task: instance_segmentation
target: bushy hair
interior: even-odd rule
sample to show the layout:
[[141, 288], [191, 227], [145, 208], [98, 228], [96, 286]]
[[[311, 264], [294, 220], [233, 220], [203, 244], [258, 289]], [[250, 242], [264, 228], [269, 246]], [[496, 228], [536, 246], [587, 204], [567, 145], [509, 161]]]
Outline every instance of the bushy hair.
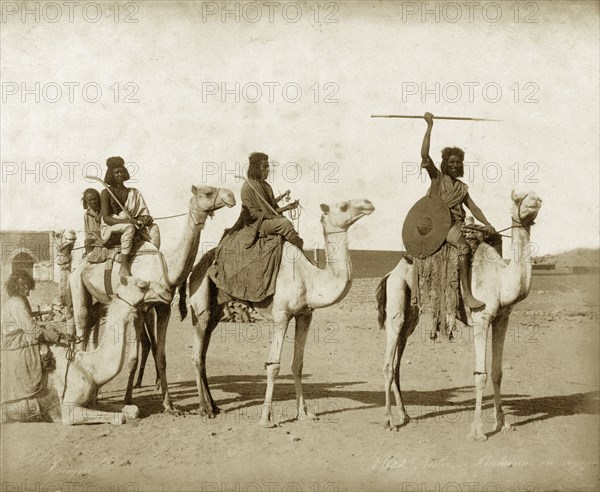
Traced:
[[89, 208], [89, 205], [85, 199], [85, 195], [88, 193], [93, 193], [99, 202], [100, 202], [100, 194], [96, 189], [92, 188], [85, 189], [82, 195], [82, 201], [83, 209], [86, 210]]
[[25, 271], [19, 270], [20, 271], [13, 272], [8, 278], [5, 284], [6, 291], [9, 297], [12, 297], [18, 294], [18, 279], [25, 279], [29, 284], [30, 289], [33, 290], [35, 287], [35, 282], [33, 278]]
[[261, 162], [268, 159], [268, 155], [264, 153], [259, 152], [255, 152], [250, 154], [249, 158], [248, 179], [257, 180], [262, 179], [262, 175], [260, 167]]
[[459, 177], [462, 177], [464, 174], [464, 168], [463, 164], [464, 160], [464, 151], [457, 147], [447, 147], [442, 150], [442, 157], [441, 170], [442, 174], [447, 175], [447, 168], [449, 159], [452, 155], [456, 155], [460, 160], [461, 166], [459, 174]]
[[107, 185], [111, 186], [116, 184], [114, 180], [114, 169], [121, 168], [125, 170], [125, 177], [124, 181], [130, 180], [130, 174], [125, 165], [124, 158], [117, 156], [115, 157], [111, 157], [107, 159], [106, 164], [108, 168], [105, 176], [104, 180]]

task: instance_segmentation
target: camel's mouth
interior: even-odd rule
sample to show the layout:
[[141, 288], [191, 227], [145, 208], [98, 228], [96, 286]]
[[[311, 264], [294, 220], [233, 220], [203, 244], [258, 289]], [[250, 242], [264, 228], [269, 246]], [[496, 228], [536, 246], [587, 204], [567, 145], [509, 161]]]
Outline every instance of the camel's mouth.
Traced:
[[235, 197], [231, 191], [227, 190], [221, 189], [218, 196], [220, 202], [214, 210], [221, 208], [225, 206], [231, 208], [236, 205], [236, 201]]
[[349, 223], [350, 226], [363, 217], [370, 215], [375, 209], [374, 205], [368, 200], [364, 200], [362, 203], [353, 207], [356, 211], [356, 213]]
[[168, 304], [172, 302], [173, 297], [172, 292], [168, 288], [157, 282], [151, 281], [147, 292], [143, 298], [153, 298], [153, 300], [157, 299], [164, 303]]

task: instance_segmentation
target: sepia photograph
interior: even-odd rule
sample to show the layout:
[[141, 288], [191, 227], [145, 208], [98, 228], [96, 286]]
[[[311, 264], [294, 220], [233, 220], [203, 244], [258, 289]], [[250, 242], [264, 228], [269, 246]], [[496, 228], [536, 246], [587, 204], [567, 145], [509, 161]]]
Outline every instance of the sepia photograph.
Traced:
[[308, 492], [369, 491], [433, 492], [488, 492], [599, 491], [600, 479], [600, 5], [597, 0], [216, 0], [0, 1], [0, 233], [1, 387], [0, 480], [2, 492]]

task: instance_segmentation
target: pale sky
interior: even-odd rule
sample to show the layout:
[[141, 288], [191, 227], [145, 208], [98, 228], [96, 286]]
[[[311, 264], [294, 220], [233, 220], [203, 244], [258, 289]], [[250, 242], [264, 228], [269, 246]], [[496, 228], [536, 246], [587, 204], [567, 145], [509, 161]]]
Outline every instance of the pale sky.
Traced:
[[[86, 173], [103, 176], [107, 157], [120, 154], [135, 171], [131, 185], [141, 190], [155, 218], [186, 211], [192, 184], [228, 187], [239, 197], [241, 182], [233, 176], [242, 172], [252, 151], [266, 152], [274, 162], [272, 185], [276, 194], [289, 188], [304, 207], [299, 228], [307, 247], [323, 246], [318, 204], [354, 198], [370, 198], [377, 210], [351, 227], [350, 248], [402, 250], [401, 229], [405, 215], [430, 185], [415, 173], [425, 126], [424, 120], [372, 119], [370, 114], [424, 114], [494, 118], [502, 122], [435, 122], [430, 153], [438, 164], [442, 147], [456, 145], [465, 149], [470, 194], [498, 230], [510, 225], [510, 190], [534, 190], [544, 202], [531, 236], [539, 255], [599, 244], [599, 43], [597, 2], [431, 2], [337, 2], [307, 3], [230, 2], [223, 18], [222, 2], [128, 2], [116, 9], [114, 1], [80, 4], [29, 2], [30, 13], [23, 14], [24, 2], [3, 2], [1, 32], [2, 111], [1, 118], [2, 203], [0, 228], [39, 230], [83, 227], [80, 197], [85, 187], [100, 185], [83, 180]], [[239, 206], [218, 212], [207, 224], [201, 240], [211, 246], [239, 215]], [[160, 222], [165, 250], [177, 243], [183, 218]]]

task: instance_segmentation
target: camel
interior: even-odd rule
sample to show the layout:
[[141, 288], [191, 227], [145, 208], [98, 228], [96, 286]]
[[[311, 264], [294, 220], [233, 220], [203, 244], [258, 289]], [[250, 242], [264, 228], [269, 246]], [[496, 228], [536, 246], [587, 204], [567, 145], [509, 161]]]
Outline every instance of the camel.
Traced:
[[[102, 423], [123, 424], [127, 418], [137, 418], [138, 408], [134, 405], [119, 407], [104, 405], [92, 409], [99, 388], [114, 378], [124, 366], [127, 328], [135, 317], [138, 305], [142, 302], [149, 289], [159, 292], [165, 290], [164, 295], [169, 293], [161, 285], [128, 277], [123, 277], [115, 297], [108, 306], [106, 324], [96, 349], [91, 351], [72, 351], [72, 347], [61, 345], [52, 345], [47, 347], [54, 357], [55, 367], [48, 373], [43, 375], [43, 389], [36, 395], [40, 408], [40, 412], [44, 418], [67, 425]], [[23, 411], [23, 401], [4, 405], [6, 415], [13, 420], [25, 418], [27, 412]], [[112, 409], [110, 411], [102, 410], [103, 407]]]
[[[186, 279], [192, 269], [199, 246], [201, 233], [207, 217], [224, 206], [233, 207], [236, 202], [233, 194], [229, 189], [207, 186], [192, 186], [191, 190], [193, 195], [189, 202], [189, 211], [180, 242], [171, 254], [160, 253], [151, 245], [147, 245], [137, 252], [131, 267], [132, 275], [143, 280], [152, 281], [165, 287], [169, 295], [164, 297], [164, 292], [149, 291], [140, 308], [144, 313], [154, 308], [156, 315], [156, 362], [165, 412], [174, 412], [167, 385], [165, 345], [167, 328], [171, 310], [170, 304], [176, 287]], [[90, 325], [90, 307], [94, 298], [103, 305], [111, 301], [104, 288], [104, 263], [93, 264], [83, 261], [69, 276], [69, 287], [71, 294], [75, 331], [78, 336], [83, 336], [85, 328]], [[137, 344], [136, 350], [131, 352], [128, 362], [130, 375], [125, 396], [125, 403], [132, 403], [133, 383], [138, 360], [143, 317], [138, 317], [135, 327]], [[119, 277], [118, 268], [112, 268], [112, 284], [117, 285]]]
[[[515, 254], [508, 266], [496, 251], [489, 245], [481, 243], [473, 255], [472, 278], [471, 282], [473, 295], [485, 303], [485, 308], [471, 312], [474, 332], [476, 404], [474, 418], [468, 438], [477, 441], [483, 441], [487, 439], [483, 431], [482, 410], [482, 397], [487, 381], [486, 344], [490, 324], [492, 331], [492, 365], [491, 372], [494, 391], [495, 421], [495, 431], [511, 430], [511, 426], [505, 421], [501, 400], [502, 361], [504, 342], [510, 314], [515, 305], [527, 297], [530, 287], [532, 270], [530, 244], [530, 229], [541, 207], [542, 200], [533, 192], [519, 193], [512, 191], [512, 250]], [[383, 369], [386, 406], [383, 427], [389, 429], [397, 429], [410, 421], [402, 400], [400, 385], [400, 363], [408, 339], [417, 326], [418, 315], [410, 305], [410, 291], [412, 287], [412, 273], [413, 265], [402, 259], [393, 271], [381, 280], [377, 289], [377, 297], [380, 327], [386, 329], [387, 344]], [[399, 414], [399, 426], [393, 426], [390, 392], [392, 388]]]
[[[254, 305], [261, 318], [273, 321], [274, 330], [268, 359], [265, 365], [267, 376], [267, 389], [259, 424], [264, 427], [276, 427], [273, 417], [272, 401], [275, 382], [280, 370], [280, 362], [285, 335], [291, 318], [295, 318], [295, 335], [292, 371], [295, 383], [297, 414], [298, 419], [316, 418], [307, 408], [302, 389], [302, 375], [305, 344], [314, 309], [326, 307], [341, 301], [349, 291], [352, 283], [352, 269], [348, 251], [347, 229], [358, 220], [374, 211], [374, 206], [368, 199], [342, 201], [333, 205], [321, 205], [322, 214], [321, 221], [328, 252], [336, 252], [328, 261], [325, 269], [316, 268], [295, 245], [284, 242], [282, 262], [276, 278], [275, 294]], [[203, 256], [199, 264], [194, 268], [189, 280], [189, 303], [191, 308], [194, 331], [193, 356], [199, 400], [199, 415], [213, 418], [220, 410], [212, 398], [206, 373], [206, 356], [212, 333], [218, 324], [224, 309], [216, 302], [217, 288], [206, 273], [214, 258], [214, 249]], [[185, 298], [185, 285], [181, 285], [180, 294]], [[185, 317], [185, 302], [179, 307]]]
[[[69, 277], [72, 266], [72, 253], [77, 237], [75, 230], [70, 230], [53, 231], [57, 254], [57, 263], [60, 269], [59, 288], [59, 298], [62, 305], [67, 307], [67, 317], [72, 326], [70, 331], [74, 333], [72, 309], [69, 285]], [[158, 391], [160, 387], [160, 383], [158, 367], [156, 361], [155, 310], [149, 309], [143, 313], [143, 328], [141, 332], [141, 358], [137, 380], [133, 388], [141, 388], [143, 376], [149, 353], [152, 352], [155, 365], [156, 379], [155, 383]], [[88, 322], [93, 325], [83, 329], [86, 338], [82, 341], [83, 350], [87, 350], [87, 346], [95, 347], [98, 341], [100, 320], [106, 316], [106, 306], [101, 303], [94, 303], [91, 308], [93, 312], [91, 316], [88, 316]], [[88, 341], [87, 337], [94, 335], [92, 339]]]

